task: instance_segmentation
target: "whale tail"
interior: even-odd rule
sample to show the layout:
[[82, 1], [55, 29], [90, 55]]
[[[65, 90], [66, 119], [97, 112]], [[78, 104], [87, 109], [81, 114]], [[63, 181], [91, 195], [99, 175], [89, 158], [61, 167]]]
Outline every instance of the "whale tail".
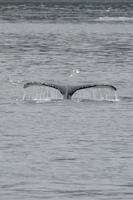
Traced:
[[97, 88], [98, 90], [98, 88], [102, 89], [100, 88], [110, 89], [111, 91], [115, 91], [117, 90], [116, 87], [112, 86], [113, 85], [101, 84], [93, 84], [95, 85], [88, 84], [84, 84], [76, 86], [66, 86], [50, 83], [33, 82], [29, 82], [25, 84], [24, 83], [24, 88], [26, 88], [32, 86], [44, 86], [56, 89], [57, 90], [62, 94], [64, 99], [71, 99], [71, 98], [74, 94], [75, 93], [80, 90], [83, 90], [89, 88]]

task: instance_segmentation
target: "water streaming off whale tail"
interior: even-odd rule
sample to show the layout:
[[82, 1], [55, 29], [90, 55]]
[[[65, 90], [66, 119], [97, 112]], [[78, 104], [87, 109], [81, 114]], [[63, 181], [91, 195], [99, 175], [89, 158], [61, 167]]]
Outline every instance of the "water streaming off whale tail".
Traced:
[[112, 88], [105, 85], [106, 86], [99, 85], [98, 87], [98, 85], [95, 87], [87, 88], [79, 90], [78, 90], [73, 94], [72, 99], [83, 100], [101, 101], [119, 101], [119, 100], [118, 96], [117, 91]]
[[[63, 95], [61, 94], [60, 89], [56, 89], [61, 86], [59, 86], [52, 84], [48, 84], [51, 86], [49, 86], [44, 83], [30, 82], [24, 85], [25, 91], [24, 90], [23, 100], [30, 101], [42, 102], [43, 101], [61, 100], [63, 99]], [[107, 85], [92, 85], [91, 87], [79, 89], [77, 86], [77, 91], [74, 92], [71, 98], [74, 100], [84, 100], [101, 101], [116, 101], [120, 100], [118, 98], [117, 92], [115, 87]], [[54, 88], [55, 86], [56, 88]]]
[[46, 86], [41, 86], [33, 85], [33, 86], [25, 88], [23, 96], [23, 100], [28, 101], [32, 101], [41, 102], [46, 101], [59, 100], [63, 99], [63, 97], [60, 92], [60, 91], [54, 88], [53, 88]]

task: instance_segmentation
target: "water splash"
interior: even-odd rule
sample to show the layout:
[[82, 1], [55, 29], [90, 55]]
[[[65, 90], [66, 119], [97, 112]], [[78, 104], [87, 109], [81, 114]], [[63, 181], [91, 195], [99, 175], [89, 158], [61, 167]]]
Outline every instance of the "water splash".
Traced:
[[73, 77], [81, 72], [80, 71], [79, 69], [73, 69], [70, 75], [69, 76], [69, 77]]

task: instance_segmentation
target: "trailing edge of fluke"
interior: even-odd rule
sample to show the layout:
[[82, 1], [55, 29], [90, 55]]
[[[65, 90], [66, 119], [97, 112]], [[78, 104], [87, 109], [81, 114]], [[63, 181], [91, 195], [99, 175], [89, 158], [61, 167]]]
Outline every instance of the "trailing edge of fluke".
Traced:
[[116, 87], [112, 86], [113, 85], [100, 84], [96, 84], [92, 85], [88, 84], [83, 84], [75, 86], [73, 86], [67, 85], [69, 86], [55, 84], [51, 83], [46, 83], [42, 82], [44, 83], [38, 82], [29, 82], [25, 84], [24, 83], [24, 88], [26, 88], [32, 86], [45, 86], [49, 87], [54, 88], [60, 91], [61, 94], [63, 95], [64, 99], [71, 99], [72, 96], [76, 91], [88, 88], [110, 88], [110, 89], [115, 91], [117, 90]]

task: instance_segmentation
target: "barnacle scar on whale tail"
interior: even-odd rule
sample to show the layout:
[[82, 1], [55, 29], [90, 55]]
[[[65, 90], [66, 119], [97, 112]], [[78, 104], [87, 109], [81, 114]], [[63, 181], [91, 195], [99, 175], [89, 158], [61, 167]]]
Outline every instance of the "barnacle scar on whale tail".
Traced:
[[59, 90], [59, 91], [63, 96], [64, 99], [71, 99], [72, 96], [76, 91], [89, 88], [110, 88], [110, 89], [115, 91], [117, 90], [116, 87], [112, 86], [113, 85], [103, 84], [92, 84], [94, 85], [88, 84], [83, 84], [75, 86], [67, 85], [68, 86], [64, 85], [60, 85], [51, 83], [42, 82], [44, 83], [38, 82], [29, 82], [25, 84], [24, 83], [24, 88], [26, 88], [32, 86], [44, 86], [54, 88], [58, 90]]

